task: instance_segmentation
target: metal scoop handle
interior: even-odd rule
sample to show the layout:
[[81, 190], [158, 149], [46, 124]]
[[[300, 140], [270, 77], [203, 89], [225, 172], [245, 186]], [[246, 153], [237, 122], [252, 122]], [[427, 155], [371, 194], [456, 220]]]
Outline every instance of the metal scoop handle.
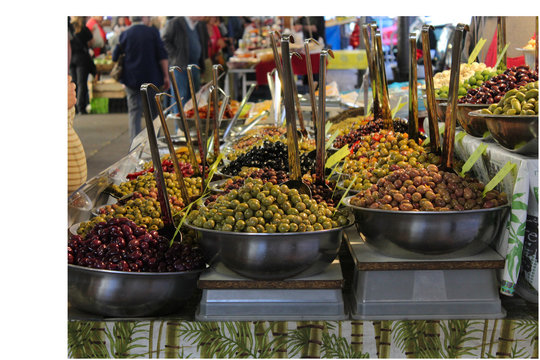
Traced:
[[314, 83], [312, 66], [310, 53], [309, 46], [310, 41], [315, 43], [315, 44], [319, 45], [319, 42], [314, 39], [310, 38], [304, 41], [304, 47], [306, 59], [306, 71], [308, 80], [310, 100], [311, 104], [312, 114], [312, 121], [314, 125], [315, 129], [315, 134], [316, 138], [318, 129], [317, 128], [318, 124], [317, 119], [317, 107], [315, 97], [315, 87]]
[[431, 151], [435, 153], [440, 153], [440, 140], [436, 107], [435, 95], [433, 79], [433, 72], [431, 54], [430, 52], [429, 31], [434, 29], [432, 25], [423, 25], [421, 34], [422, 38], [423, 55], [425, 74], [427, 112], [429, 124], [430, 143]]
[[326, 64], [328, 55], [334, 57], [332, 50], [328, 49], [322, 50], [320, 55], [319, 86], [319, 108], [318, 106], [319, 113], [317, 117], [316, 153], [316, 180], [321, 183], [325, 183], [324, 169], [325, 161], [325, 133], [326, 107], [325, 109], [326, 101]]
[[409, 33], [409, 56], [410, 60], [409, 83], [409, 109], [408, 132], [409, 138], [417, 142], [419, 137], [418, 110], [418, 103], [417, 94], [418, 90], [417, 71], [416, 48], [416, 33]]

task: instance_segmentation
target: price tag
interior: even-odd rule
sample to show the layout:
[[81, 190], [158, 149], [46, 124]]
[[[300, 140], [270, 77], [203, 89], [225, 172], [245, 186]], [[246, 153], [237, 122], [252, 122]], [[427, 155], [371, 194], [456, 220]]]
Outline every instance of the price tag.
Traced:
[[327, 159], [325, 166], [327, 168], [331, 168], [336, 164], [339, 162], [349, 154], [349, 149], [348, 144], [347, 144]]
[[482, 38], [480, 38], [475, 47], [471, 53], [469, 57], [468, 62], [469, 65], [473, 63], [476, 58], [483, 47], [487, 40]]
[[343, 199], [347, 197], [348, 193], [349, 192], [351, 188], [354, 184], [357, 178], [357, 175], [355, 175], [355, 176], [351, 182], [349, 186], [348, 186], [339, 202], [337, 208], [336, 206], [336, 211], [342, 203]]
[[497, 185], [503, 180], [506, 175], [516, 167], [516, 164], [512, 163], [513, 162], [508, 161], [491, 180], [485, 187], [485, 188], [483, 192], [483, 197], [488, 192], [494, 189], [496, 185]]
[[328, 132], [330, 128], [332, 125], [332, 123], [328, 122], [326, 122], [325, 127], [325, 135], [329, 133]]
[[482, 143], [477, 148], [470, 156], [464, 164], [460, 173], [458, 174], [462, 177], [466, 176], [465, 175], [472, 167], [485, 151], [487, 149], [487, 145]]
[[465, 136], [467, 134], [464, 132], [461, 132], [457, 133], [455, 137], [455, 141], [458, 142], [458, 141], [461, 142]]

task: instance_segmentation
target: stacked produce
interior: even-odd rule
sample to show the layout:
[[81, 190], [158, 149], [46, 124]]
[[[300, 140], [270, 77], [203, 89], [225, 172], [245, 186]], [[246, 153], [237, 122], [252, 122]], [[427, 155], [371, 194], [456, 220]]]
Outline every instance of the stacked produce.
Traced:
[[[370, 121], [356, 129], [351, 131], [347, 134], [336, 137], [336, 138], [333, 144], [334, 148], [340, 148], [348, 144], [353, 144], [361, 140], [363, 136], [378, 132], [383, 129], [384, 121], [381, 119], [375, 119]], [[393, 130], [396, 132], [406, 133], [408, 129], [408, 124], [405, 120], [401, 119], [393, 119]]]
[[[259, 147], [255, 147], [248, 151], [240, 155], [233, 161], [221, 170], [223, 174], [230, 175], [237, 175], [242, 169], [244, 167], [270, 168], [276, 170], [289, 171], [287, 145], [280, 141], [274, 142], [264, 141], [263, 145]], [[302, 173], [306, 173], [314, 168], [315, 159], [305, 153], [300, 156], [301, 166]]]
[[148, 231], [127, 218], [114, 218], [104, 222], [100, 222], [90, 230], [86, 236], [72, 235], [68, 242], [68, 264], [76, 265], [93, 268], [131, 272], [169, 272], [194, 270], [204, 268], [205, 264], [202, 253], [198, 245], [184, 241], [180, 243], [176, 241], [171, 245], [169, 240], [159, 235], [157, 231]]
[[[179, 161], [178, 164], [184, 178], [192, 176], [194, 173], [191, 163], [187, 162]], [[151, 166], [140, 171], [128, 174], [126, 179], [131, 180], [138, 178], [136, 177], [143, 175], [147, 173], [153, 173], [155, 167]], [[172, 160], [168, 159], [162, 159], [162, 168], [164, 172], [174, 173], [174, 166]]]
[[454, 173], [437, 170], [437, 166], [431, 164], [424, 168], [414, 168], [410, 166], [399, 169], [379, 179], [377, 183], [351, 197], [350, 203], [355, 206], [375, 209], [401, 211], [459, 211], [495, 207], [507, 203], [507, 195], [492, 189], [483, 196], [484, 184], [475, 179], [469, 178], [462, 178]]
[[[494, 72], [495, 70], [487, 66], [483, 63], [474, 62], [470, 64], [462, 63], [460, 66], [459, 84], [463, 83], [467, 80], [474, 76], [479, 72], [487, 71], [490, 72]], [[448, 87], [450, 83], [450, 70], [445, 70], [439, 73], [438, 73], [433, 76], [433, 85], [435, 89], [439, 89], [444, 87]]]
[[[458, 99], [466, 95], [469, 89], [478, 88], [486, 82], [496, 76], [502, 73], [504, 71], [500, 70], [495, 71], [493, 70], [486, 69], [484, 70], [475, 72], [472, 76], [462, 82], [459, 83], [458, 92]], [[448, 97], [449, 85], [445, 85], [435, 89], [435, 94], [436, 98], [447, 99]]]
[[[235, 100], [229, 102], [225, 108], [223, 119], [229, 119], [233, 118], [239, 107], [239, 102]], [[204, 105], [198, 107], [199, 117], [202, 119], [206, 119], [208, 115], [208, 105]], [[191, 119], [195, 118], [195, 110], [191, 108], [185, 111], [186, 118]], [[211, 106], [210, 113], [210, 119], [213, 119], [214, 115], [214, 106]], [[218, 109], [222, 107], [222, 102], [220, 100]]]
[[498, 103], [490, 105], [488, 109], [482, 109], [481, 112], [486, 114], [505, 115], [538, 115], [538, 81], [533, 83], [529, 83], [525, 86], [522, 86], [518, 89], [515, 88], [505, 93]]
[[381, 178], [398, 169], [407, 167], [409, 165], [416, 168], [422, 168], [432, 164], [440, 164], [440, 157], [433, 153], [427, 151], [427, 149], [408, 137], [408, 133], [396, 133], [392, 131], [382, 130], [380, 132], [365, 136], [353, 147], [353, 153], [346, 158], [342, 170], [348, 177], [343, 180], [343, 187], [349, 187], [355, 175], [357, 178], [351, 188], [355, 190], [364, 190], [369, 188]]
[[195, 226], [213, 230], [258, 233], [296, 232], [315, 231], [334, 228], [347, 224], [348, 220], [344, 212], [335, 210], [323, 202], [319, 204], [307, 195], [298, 193], [297, 189], [290, 189], [285, 185], [275, 185], [269, 182], [263, 184], [262, 180], [249, 178], [245, 181], [244, 185], [237, 190], [230, 191], [227, 195], [221, 196], [207, 206], [203, 206], [196, 210], [191, 211], [188, 217], [188, 221]]
[[458, 99], [458, 103], [481, 104], [489, 104], [498, 103], [509, 90], [515, 89], [526, 85], [531, 82], [538, 81], [538, 75], [537, 71], [531, 70], [527, 65], [509, 68], [502, 74], [496, 76], [485, 82], [481, 87], [477, 88], [469, 89], [465, 95]]

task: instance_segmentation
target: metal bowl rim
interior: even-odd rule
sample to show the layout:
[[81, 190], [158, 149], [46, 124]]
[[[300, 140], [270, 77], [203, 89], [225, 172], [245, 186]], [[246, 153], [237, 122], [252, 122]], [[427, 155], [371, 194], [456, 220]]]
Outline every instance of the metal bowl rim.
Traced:
[[194, 270], [178, 272], [132, 272], [112, 270], [103, 269], [99, 269], [77, 265], [72, 264], [68, 264], [68, 270], [70, 269], [88, 272], [89, 273], [93, 273], [114, 274], [130, 276], [134, 277], [139, 276], [165, 276], [169, 277], [172, 276], [185, 275], [189, 275], [199, 273], [207, 269], [208, 265], [203, 268], [198, 270]]
[[492, 104], [480, 104], [464, 103], [457, 103], [458, 107], [466, 107], [464, 106], [473, 107], [488, 107]]
[[187, 220], [183, 224], [197, 231], [219, 234], [223, 234], [241, 237], [246, 236], [289, 236], [312, 235], [321, 234], [339, 231], [351, 226], [355, 223], [352, 219], [349, 219], [349, 223], [345, 225], [330, 229], [326, 229], [317, 231], [303, 232], [291, 232], [279, 233], [281, 232], [273, 233], [251, 233], [241, 232], [227, 231], [208, 229], [198, 227], [193, 225]]
[[479, 110], [475, 110], [470, 112], [469, 111], [468, 115], [474, 117], [480, 117], [490, 119], [514, 119], [533, 120], [538, 119], [538, 115], [510, 115], [488, 114], [484, 114], [479, 112]]
[[426, 215], [436, 215], [459, 214], [468, 214], [482, 212], [488, 212], [495, 211], [506, 208], [510, 207], [510, 204], [506, 204], [491, 208], [481, 209], [475, 209], [459, 211], [454, 210], [448, 211], [405, 211], [387, 210], [367, 208], [360, 207], [350, 204], [350, 199], [355, 195], [349, 196], [342, 200], [343, 204], [353, 209], [358, 210], [376, 213], [396, 214], [404, 214], [413, 216]]

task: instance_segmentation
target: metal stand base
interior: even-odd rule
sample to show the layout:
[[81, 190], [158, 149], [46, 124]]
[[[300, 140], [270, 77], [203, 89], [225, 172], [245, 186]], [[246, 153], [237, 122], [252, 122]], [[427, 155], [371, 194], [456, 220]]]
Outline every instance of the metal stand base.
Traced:
[[[302, 286], [302, 288], [287, 288], [276, 283], [276, 288], [257, 288], [256, 280], [243, 279], [247, 288], [203, 288], [202, 297], [195, 315], [196, 321], [296, 321], [319, 320], [345, 320], [349, 317], [344, 304], [341, 288], [317, 288], [317, 282], [343, 280], [340, 266], [337, 260], [322, 273], [308, 278], [296, 278], [289, 281], [300, 282], [305, 281], [312, 285]], [[232, 274], [227, 275], [214, 269], [210, 269], [201, 275], [199, 283], [209, 287], [210, 281], [237, 283], [239, 279], [238, 275]], [[282, 282], [287, 283], [289, 279]]]

